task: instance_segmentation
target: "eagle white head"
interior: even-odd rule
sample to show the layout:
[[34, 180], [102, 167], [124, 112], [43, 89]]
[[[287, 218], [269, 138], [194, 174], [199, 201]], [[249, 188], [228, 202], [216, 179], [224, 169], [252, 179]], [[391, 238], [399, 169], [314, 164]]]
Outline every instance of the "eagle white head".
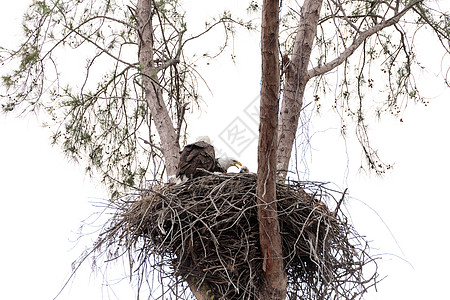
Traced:
[[211, 144], [211, 141], [209, 137], [207, 136], [199, 136], [198, 138], [197, 136], [196, 142], [200, 142], [201, 141], [205, 142], [209, 144]]
[[238, 168], [243, 165], [240, 162], [235, 159], [228, 157], [221, 157], [217, 159], [217, 160], [221, 168], [222, 167], [226, 173], [229, 167], [234, 166]]

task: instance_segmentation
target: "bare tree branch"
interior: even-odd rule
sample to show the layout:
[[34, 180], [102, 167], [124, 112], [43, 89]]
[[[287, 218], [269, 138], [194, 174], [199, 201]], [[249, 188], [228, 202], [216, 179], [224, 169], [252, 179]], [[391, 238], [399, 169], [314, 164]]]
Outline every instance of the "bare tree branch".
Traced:
[[412, 0], [404, 9], [397, 14], [391, 18], [376, 25], [360, 33], [350, 46], [343, 51], [338, 57], [328, 63], [318, 66], [314, 67], [307, 72], [307, 80], [317, 76], [322, 75], [332, 70], [341, 64], [355, 52], [358, 48], [367, 38], [376, 33], [382, 30], [387, 27], [391, 26], [397, 23], [403, 15], [407, 13], [413, 6], [424, 1], [422, 0]]
[[303, 105], [303, 96], [308, 79], [307, 76], [307, 68], [310, 60], [314, 39], [316, 35], [318, 22], [323, 0], [305, 0], [301, 10], [301, 18], [299, 22], [292, 55], [290, 63], [287, 63], [284, 85], [284, 90], [278, 125], [277, 168], [280, 177], [285, 178], [287, 174], [288, 168], [296, 133], [301, 109]]
[[154, 65], [153, 56], [153, 36], [151, 9], [151, 2], [144, 0], [139, 0], [137, 4], [136, 15], [138, 22], [140, 40], [139, 57], [143, 75], [142, 79], [145, 91], [145, 97], [153, 117], [161, 142], [162, 151], [165, 161], [167, 175], [171, 176], [176, 174], [179, 157], [180, 146], [177, 139], [177, 135], [165, 103], [164, 103], [161, 89], [157, 81], [157, 70]]

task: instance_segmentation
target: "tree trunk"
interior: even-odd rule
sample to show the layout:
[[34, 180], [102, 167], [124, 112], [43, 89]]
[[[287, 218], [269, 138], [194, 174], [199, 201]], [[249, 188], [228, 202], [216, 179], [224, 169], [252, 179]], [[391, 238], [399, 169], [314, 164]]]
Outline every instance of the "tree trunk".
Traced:
[[260, 299], [277, 299], [284, 300], [286, 296], [287, 277], [284, 270], [280, 230], [277, 212], [276, 197], [276, 159], [277, 139], [279, 92], [280, 77], [279, 72], [278, 38], [279, 18], [279, 0], [264, 0], [263, 4], [262, 17], [262, 37], [261, 41], [262, 55], [262, 78], [260, 104], [260, 118], [258, 152], [257, 186], [259, 231], [260, 243], [262, 253], [264, 278], [263, 288], [260, 292]]
[[322, 0], [305, 0], [301, 12], [301, 19], [299, 24], [293, 51], [290, 62], [287, 67], [285, 73], [285, 77], [283, 99], [280, 114], [280, 121], [278, 129], [278, 135], [279, 137], [277, 155], [277, 169], [281, 177], [285, 179], [288, 169], [292, 150], [298, 126], [299, 118], [303, 103], [303, 97], [306, 85], [309, 79], [308, 74], [308, 66], [310, 59], [313, 44], [317, 29], [321, 6], [322, 6]]
[[153, 36], [151, 8], [152, 1], [146, 0], [138, 0], [136, 10], [137, 25], [139, 32], [139, 52], [138, 57], [141, 69], [143, 85], [145, 90], [145, 98], [147, 102], [160, 139], [162, 151], [165, 161], [166, 172], [168, 176], [175, 175], [178, 164], [180, 148], [176, 132], [166, 106], [163, 99], [162, 93], [153, 59]]

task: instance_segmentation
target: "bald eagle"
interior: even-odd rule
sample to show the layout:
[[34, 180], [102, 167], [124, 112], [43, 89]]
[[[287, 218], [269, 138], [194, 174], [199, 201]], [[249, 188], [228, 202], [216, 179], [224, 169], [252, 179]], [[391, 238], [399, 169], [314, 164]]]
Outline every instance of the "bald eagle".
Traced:
[[238, 168], [243, 165], [240, 162], [235, 159], [228, 157], [220, 157], [216, 159], [216, 169], [213, 171], [218, 172], [226, 173], [229, 167], [234, 166]]
[[176, 177], [179, 178], [183, 181], [205, 175], [202, 169], [211, 172], [220, 172], [225, 173], [229, 167], [234, 166], [238, 167], [242, 165], [240, 162], [232, 158], [227, 157], [215, 158], [215, 151], [213, 146], [207, 142], [209, 139], [204, 138], [204, 140], [200, 140], [194, 143], [186, 145], [180, 154], [180, 158]]
[[180, 155], [177, 173], [177, 177], [185, 176], [188, 178], [193, 178], [197, 177], [202, 174], [202, 171], [197, 169], [200, 168], [213, 172], [215, 171], [216, 167], [215, 151], [212, 145], [204, 141], [199, 141], [185, 146]]

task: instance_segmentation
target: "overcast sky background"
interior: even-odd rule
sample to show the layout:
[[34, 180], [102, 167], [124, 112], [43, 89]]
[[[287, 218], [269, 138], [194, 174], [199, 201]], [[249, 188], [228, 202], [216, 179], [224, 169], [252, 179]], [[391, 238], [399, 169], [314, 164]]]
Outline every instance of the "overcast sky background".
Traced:
[[[448, 241], [450, 201], [446, 188], [450, 179], [450, 145], [447, 131], [450, 127], [450, 91], [442, 84], [442, 77], [432, 75], [439, 73], [440, 59], [435, 50], [439, 46], [426, 39], [421, 45], [423, 63], [432, 70], [423, 75], [421, 84], [430, 100], [429, 106], [410, 104], [403, 116], [404, 123], [388, 117], [370, 127], [373, 138], [386, 161], [395, 163], [394, 169], [382, 177], [358, 172], [361, 155], [354, 142], [348, 141], [346, 154], [344, 140], [340, 137], [337, 119], [330, 109], [324, 109], [322, 117], [312, 128], [311, 148], [306, 155], [309, 169], [305, 174], [310, 180], [331, 181], [340, 189], [348, 188], [351, 196], [346, 205], [356, 229], [371, 241], [374, 253], [385, 254], [379, 262], [379, 272], [382, 277], [387, 276], [378, 286], [367, 294], [366, 299], [448, 299], [447, 289], [449, 278]], [[1, 115], [0, 120], [0, 186], [1, 190], [0, 229], [1, 238], [0, 257], [0, 299], [53, 299], [71, 273], [71, 264], [95, 237], [95, 233], [76, 244], [77, 232], [84, 219], [100, 209], [92, 205], [107, 195], [104, 190], [84, 174], [83, 167], [65, 159], [59, 147], [50, 147], [49, 131], [39, 126], [39, 121], [33, 115], [18, 119]], [[237, 61], [236, 65], [223, 58], [205, 69], [202, 73], [214, 94], [204, 93], [205, 108], [192, 117], [191, 140], [200, 135], [210, 135], [219, 151], [235, 156], [256, 172], [257, 125], [252, 114], [258, 99], [260, 75], [258, 34], [244, 36], [233, 45]], [[92, 273], [87, 263], [58, 299], [132, 299], [136, 293], [125, 280], [111, 289], [105, 286], [106, 276], [100, 271]], [[29, 1], [22, 0], [2, 4], [0, 12], [0, 45], [4, 46], [6, 41], [12, 41], [20, 30], [22, 15]], [[236, 150], [226, 145], [233, 127], [247, 130], [245, 145]], [[117, 270], [110, 275], [111, 283], [121, 276], [119, 264]], [[198, 1], [204, 4], [204, 13], [208, 10], [207, 1]], [[228, 5], [238, 5], [238, 1], [230, 1]], [[86, 232], [95, 231], [89, 227]]]

